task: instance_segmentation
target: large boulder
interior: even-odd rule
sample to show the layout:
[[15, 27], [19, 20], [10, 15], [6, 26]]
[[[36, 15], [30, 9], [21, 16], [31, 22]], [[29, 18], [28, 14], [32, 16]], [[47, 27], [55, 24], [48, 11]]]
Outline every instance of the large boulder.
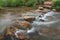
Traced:
[[16, 23], [16, 27], [25, 29], [30, 27], [30, 23], [26, 21], [21, 21], [17, 20]]
[[32, 22], [36, 19], [35, 18], [34, 16], [21, 16], [26, 20], [24, 21]]

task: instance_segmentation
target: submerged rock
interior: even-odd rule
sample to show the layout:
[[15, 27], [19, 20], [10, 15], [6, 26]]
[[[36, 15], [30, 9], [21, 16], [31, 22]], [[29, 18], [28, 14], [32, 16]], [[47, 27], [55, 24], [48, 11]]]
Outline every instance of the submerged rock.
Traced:
[[49, 33], [51, 31], [47, 28], [42, 28], [42, 33]]

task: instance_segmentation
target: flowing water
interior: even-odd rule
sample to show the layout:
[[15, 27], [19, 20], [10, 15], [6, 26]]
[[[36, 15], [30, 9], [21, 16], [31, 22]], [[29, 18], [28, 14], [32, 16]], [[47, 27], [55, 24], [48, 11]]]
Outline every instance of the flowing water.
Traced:
[[[59, 12], [49, 12], [43, 15], [41, 18], [39, 17], [38, 19], [35, 20], [38, 20], [38, 21], [34, 21], [32, 24], [34, 26], [37, 28], [37, 31], [40, 31], [39, 33], [40, 35], [47, 36], [47, 37], [57, 38], [57, 39], [60, 38], [60, 36], [57, 34], [54, 35], [53, 33], [54, 31], [53, 30], [57, 31], [55, 29], [58, 28], [60, 26], [60, 17], [59, 17], [60, 13]], [[53, 32], [49, 31], [49, 33], [47, 32], [47, 33], [45, 33], [41, 31], [44, 28], [46, 27], [46, 29], [45, 29], [47, 31], [46, 29], [48, 29], [48, 30], [52, 30]], [[41, 19], [45, 20], [44, 22], [39, 21]], [[56, 32], [55, 33], [56, 33]]]
[[[55, 40], [56, 38], [56, 40], [60, 39], [60, 31], [59, 33], [60, 29], [56, 30], [54, 29], [59, 28], [60, 28], [60, 12], [52, 12], [52, 11], [47, 13], [43, 15], [42, 16], [41, 14], [41, 13], [33, 11], [28, 11], [30, 12], [27, 11], [23, 13], [24, 12], [18, 12], [14, 11], [16, 12], [9, 11], [7, 12], [5, 13], [7, 14], [0, 14], [1, 15], [0, 18], [0, 33], [2, 33], [8, 26], [9, 25], [15, 22], [13, 21], [16, 19], [21, 19], [19, 18], [23, 19], [19, 16], [23, 15], [27, 15], [34, 16], [36, 18], [34, 22], [33, 20], [33, 23], [31, 23], [32, 28], [27, 30], [26, 32], [29, 36], [30, 34], [31, 40], [41, 40], [39, 39], [44, 40]], [[41, 21], [41, 19], [43, 20], [45, 21]], [[39, 17], [40, 15], [41, 15], [41, 17]], [[44, 30], [45, 30], [45, 31], [44, 32]]]

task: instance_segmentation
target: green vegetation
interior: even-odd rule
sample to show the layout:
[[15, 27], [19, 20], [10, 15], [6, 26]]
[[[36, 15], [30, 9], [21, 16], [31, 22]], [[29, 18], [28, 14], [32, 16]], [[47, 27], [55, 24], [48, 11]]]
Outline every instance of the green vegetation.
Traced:
[[37, 7], [45, 1], [46, 0], [0, 0], [0, 9], [3, 9], [5, 7], [15, 7], [26, 6], [33, 7]]
[[24, 0], [6, 0], [5, 2], [5, 6], [12, 7], [20, 6], [24, 5]]
[[28, 6], [36, 6], [37, 4], [37, 0], [28, 0], [26, 4]]
[[35, 6], [36, 8], [37, 5], [44, 4], [42, 3], [46, 0], [29, 0], [26, 2], [26, 6]]
[[52, 3], [52, 7], [58, 11], [60, 11], [60, 0], [53, 0]]
[[0, 1], [0, 9], [4, 8], [3, 7], [3, 2], [5, 1], [1, 0]]
[[39, 4], [41, 4], [39, 3], [45, 0], [0, 0], [0, 7], [5, 7], [3, 6], [12, 7], [23, 6], [37, 6]]

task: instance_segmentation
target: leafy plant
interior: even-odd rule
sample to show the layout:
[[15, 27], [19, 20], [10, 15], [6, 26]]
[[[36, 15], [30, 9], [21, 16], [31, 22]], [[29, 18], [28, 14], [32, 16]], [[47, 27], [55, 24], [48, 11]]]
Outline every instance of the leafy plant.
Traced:
[[52, 3], [52, 8], [57, 9], [55, 10], [60, 11], [60, 0], [53, 0]]
[[9, 0], [5, 1], [6, 4], [5, 5], [9, 7], [11, 7], [22, 6], [24, 4], [23, 0]]
[[37, 0], [28, 0], [26, 3], [27, 6], [36, 6], [37, 2]]
[[39, 4], [44, 4], [42, 3], [46, 0], [37, 0]]
[[3, 9], [3, 1], [5, 0], [0, 0], [0, 10]]
[[24, 0], [17, 0], [16, 3], [17, 6], [23, 6], [24, 4]]
[[41, 2], [45, 1], [43, 0], [0, 0], [0, 5], [1, 7], [4, 6], [13, 7], [22, 6], [26, 6], [24, 5], [28, 6], [31, 6], [36, 7], [36, 6], [41, 4]]

